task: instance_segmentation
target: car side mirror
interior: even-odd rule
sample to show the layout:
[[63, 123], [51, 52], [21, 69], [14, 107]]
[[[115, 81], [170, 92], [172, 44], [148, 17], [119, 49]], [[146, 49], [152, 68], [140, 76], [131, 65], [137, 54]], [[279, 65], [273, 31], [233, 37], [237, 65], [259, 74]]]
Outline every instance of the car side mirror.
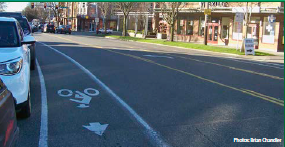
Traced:
[[36, 42], [35, 38], [29, 35], [24, 37], [22, 42], [20, 43], [23, 44], [34, 44]]

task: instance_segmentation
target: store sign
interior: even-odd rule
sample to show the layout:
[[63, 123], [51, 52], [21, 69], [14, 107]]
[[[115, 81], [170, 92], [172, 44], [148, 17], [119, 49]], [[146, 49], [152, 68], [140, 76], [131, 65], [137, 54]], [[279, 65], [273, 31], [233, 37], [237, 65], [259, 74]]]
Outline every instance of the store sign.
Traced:
[[268, 15], [268, 22], [273, 23], [276, 21], [276, 17], [274, 15], [270, 15], [269, 17]]
[[244, 13], [236, 13], [235, 18], [235, 22], [241, 22], [242, 24], [244, 17]]
[[95, 22], [98, 23], [99, 22], [99, 18], [95, 18]]
[[204, 11], [204, 15], [211, 15], [211, 9], [205, 9]]
[[254, 55], [255, 55], [254, 46], [254, 39], [252, 38], [246, 38], [245, 40], [244, 38], [244, 43], [245, 55], [251, 55], [249, 54]]
[[237, 33], [242, 33], [242, 23], [240, 22], [235, 22], [236, 27], [237, 29]]
[[180, 26], [183, 26], [184, 24], [184, 20], [180, 20]]

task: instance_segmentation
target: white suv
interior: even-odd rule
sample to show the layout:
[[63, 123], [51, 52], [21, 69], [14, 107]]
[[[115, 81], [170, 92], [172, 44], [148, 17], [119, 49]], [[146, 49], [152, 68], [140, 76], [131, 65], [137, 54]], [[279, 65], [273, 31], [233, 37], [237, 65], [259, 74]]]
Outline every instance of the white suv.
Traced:
[[0, 17], [0, 73], [0, 77], [6, 85], [7, 87], [12, 93], [16, 100], [16, 108], [17, 112], [20, 117], [24, 117], [26, 118], [30, 116], [31, 112], [30, 87], [30, 74], [31, 52], [29, 48], [28, 49], [28, 44], [33, 44], [35, 43], [34, 39], [24, 35], [23, 31], [19, 23], [16, 19], [12, 18], [4, 17]]

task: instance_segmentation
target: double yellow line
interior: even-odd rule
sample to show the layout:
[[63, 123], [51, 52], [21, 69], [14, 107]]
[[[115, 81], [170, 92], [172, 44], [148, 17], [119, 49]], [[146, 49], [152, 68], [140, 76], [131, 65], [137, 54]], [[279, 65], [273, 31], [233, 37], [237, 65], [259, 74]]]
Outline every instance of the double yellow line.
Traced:
[[[137, 56], [129, 54], [119, 52], [112, 50], [107, 49], [107, 51], [118, 54], [134, 58], [140, 60], [157, 65], [161, 67], [162, 67], [175, 71], [191, 76], [208, 82], [224, 87], [237, 91], [253, 96], [276, 104], [284, 107], [284, 101], [273, 97], [267, 96], [263, 94], [249, 90], [245, 89], [241, 89], [237, 88], [227, 85], [221, 83], [208, 79], [202, 77], [185, 71], [173, 68], [169, 66], [164, 65], [151, 60], [147, 59]], [[99, 48], [103, 48], [91, 45], [78, 42], [68, 39], [63, 38], [58, 36], [55, 37], [57, 37], [66, 40], [76, 43], [81, 44], [92, 47]], [[221, 64], [214, 63], [192, 59], [190, 60], [195, 60], [199, 62], [204, 62], [216, 65], [230, 68], [230, 66], [221, 65]], [[268, 75], [269, 77], [281, 80], [284, 78], [280, 78]], [[246, 71], [248, 70], [246, 70], [235, 68], [237, 70]], [[256, 73], [254, 74], [259, 74], [260, 76], [260, 73]]]
[[268, 77], [273, 79], [282, 80], [284, 81], [284, 78], [276, 76], [270, 75], [263, 73], [253, 71], [239, 68], [234, 67], [220, 64], [211, 62], [204, 61], [200, 60], [187, 57], [181, 57], [181, 56], [166, 54], [170, 56], [171, 56], [185, 59], [194, 61], [204, 63], [210, 64], [222, 67], [228, 68], [234, 70], [241, 71], [249, 73], [258, 75]]
[[128, 54], [119, 52], [112, 50], [107, 50], [109, 51], [118, 54], [134, 58], [140, 60], [157, 65], [161, 67], [162, 67], [179, 72], [196, 78], [209, 82], [215, 84], [237, 91], [253, 96], [259, 98], [276, 104], [284, 107], [284, 101], [280, 100], [279, 99], [264, 95], [260, 93], [255, 92], [250, 90], [236, 88], [231, 86], [220, 83], [212, 80], [208, 79], [202, 77], [185, 71], [173, 68], [156, 62], [151, 60], [140, 57], [133, 55]]

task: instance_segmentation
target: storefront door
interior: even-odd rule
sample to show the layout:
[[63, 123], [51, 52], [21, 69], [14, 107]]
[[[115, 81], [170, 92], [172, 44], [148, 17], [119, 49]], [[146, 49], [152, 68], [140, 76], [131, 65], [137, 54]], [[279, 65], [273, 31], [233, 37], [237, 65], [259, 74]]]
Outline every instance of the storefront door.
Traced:
[[208, 23], [208, 33], [207, 40], [208, 38], [208, 43], [218, 44], [218, 23]]
[[257, 24], [249, 24], [247, 30], [248, 28], [247, 34], [247, 38], [252, 38], [254, 39], [255, 49], [258, 49], [259, 39], [259, 25]]

